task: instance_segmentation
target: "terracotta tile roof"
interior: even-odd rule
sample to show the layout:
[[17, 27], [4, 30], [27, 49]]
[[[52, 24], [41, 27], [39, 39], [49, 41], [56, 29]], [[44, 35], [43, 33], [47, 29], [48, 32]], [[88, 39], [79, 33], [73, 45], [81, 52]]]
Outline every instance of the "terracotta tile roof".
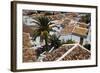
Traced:
[[88, 30], [87, 28], [78, 27], [74, 27], [73, 32], [72, 30], [72, 34], [73, 34], [77, 36], [86, 37], [87, 36]]
[[27, 49], [31, 48], [31, 47], [30, 38], [29, 40], [30, 34], [29, 33], [23, 32], [23, 49]]
[[82, 60], [89, 59], [91, 55], [90, 51], [85, 48], [79, 44], [78, 43], [76, 44], [64, 44], [58, 48], [56, 49], [51, 52], [46, 52], [44, 53], [45, 57], [44, 57], [43, 61], [58, 61], [65, 60], [63, 61], [72, 60]]
[[80, 45], [77, 45], [75, 48], [64, 57], [61, 59], [66, 61], [67, 60], [83, 60], [90, 59], [91, 54], [89, 50], [86, 49]]
[[69, 25], [71, 26], [65, 26], [65, 28], [61, 30], [61, 34], [64, 35], [72, 33], [73, 29], [74, 29], [74, 25]]
[[23, 25], [23, 32], [30, 33], [31, 36], [33, 34], [33, 30], [32, 30], [31, 26]]
[[88, 24], [81, 22], [77, 23], [79, 26], [80, 27], [87, 28], [88, 26]]

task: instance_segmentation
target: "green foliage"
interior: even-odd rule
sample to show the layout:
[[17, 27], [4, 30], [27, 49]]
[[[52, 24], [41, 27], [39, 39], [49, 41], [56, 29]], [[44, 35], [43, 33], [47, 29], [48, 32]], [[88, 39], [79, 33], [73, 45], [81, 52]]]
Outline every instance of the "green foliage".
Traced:
[[75, 40], [69, 39], [63, 43], [68, 44], [74, 44], [75, 42]]
[[81, 16], [81, 22], [89, 23], [91, 19], [91, 14], [89, 13], [87, 14], [86, 14], [83, 16]]
[[35, 41], [36, 37], [38, 37], [39, 35], [41, 41], [42, 40], [44, 39], [45, 41], [46, 49], [48, 49], [48, 40], [49, 32], [52, 31], [52, 28], [48, 27], [53, 24], [49, 22], [51, 21], [48, 17], [44, 16], [40, 16], [34, 19], [36, 21], [32, 21], [37, 24], [37, 28], [36, 29], [33, 33], [33, 37]]
[[83, 45], [86, 49], [91, 50], [91, 44], [86, 44], [84, 45]]
[[49, 41], [51, 44], [51, 46], [55, 46], [53, 47], [57, 48], [61, 46], [61, 40], [59, 40], [59, 38], [60, 36], [57, 37], [54, 33], [49, 39]]
[[[53, 30], [48, 26], [52, 24], [50, 22], [51, 20], [45, 16], [41, 16], [34, 19], [36, 20], [32, 22], [37, 24], [37, 28], [36, 29], [33, 33], [33, 34], [35, 40], [37, 36], [44, 37], [45, 39], [45, 35], [48, 35], [49, 31]], [[45, 32], [46, 32], [46, 33], [45, 34]]]

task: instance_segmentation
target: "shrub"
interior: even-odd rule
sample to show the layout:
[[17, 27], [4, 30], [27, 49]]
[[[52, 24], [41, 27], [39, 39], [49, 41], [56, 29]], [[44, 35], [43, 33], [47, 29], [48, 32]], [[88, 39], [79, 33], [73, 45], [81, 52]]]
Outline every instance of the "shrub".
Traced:
[[87, 44], [83, 45], [86, 49], [91, 50], [91, 45], [90, 44]]
[[69, 39], [64, 43], [68, 44], [72, 44], [75, 43], [75, 40]]

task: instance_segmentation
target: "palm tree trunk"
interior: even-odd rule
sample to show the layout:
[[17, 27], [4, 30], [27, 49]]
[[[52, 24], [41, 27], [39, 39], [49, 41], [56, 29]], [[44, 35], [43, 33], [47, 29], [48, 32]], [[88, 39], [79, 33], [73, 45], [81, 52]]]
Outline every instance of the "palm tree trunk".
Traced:
[[80, 43], [82, 46], [84, 39], [83, 37], [80, 37]]
[[40, 42], [43, 43], [43, 36], [40, 36]]
[[49, 51], [48, 46], [48, 38], [49, 37], [45, 36], [45, 47], [46, 45], [45, 51]]
[[45, 44], [46, 48], [45, 46], [45, 51], [49, 51], [48, 44], [48, 31], [44, 31], [44, 36]]

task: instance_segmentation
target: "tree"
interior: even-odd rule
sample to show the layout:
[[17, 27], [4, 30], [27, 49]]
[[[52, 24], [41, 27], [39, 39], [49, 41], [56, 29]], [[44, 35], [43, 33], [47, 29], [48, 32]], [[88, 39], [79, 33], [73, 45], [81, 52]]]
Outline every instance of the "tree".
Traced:
[[79, 21], [84, 22], [88, 24], [91, 20], [91, 15], [92, 14], [88, 13], [83, 16], [81, 16], [81, 20]]
[[84, 39], [83, 37], [82, 37], [80, 37], [80, 42], [79, 42], [82, 46]]
[[61, 36], [56, 36], [54, 33], [49, 39], [49, 40], [51, 44], [51, 46], [54, 46], [52, 47], [57, 48], [61, 46], [61, 40], [59, 40], [59, 37]]
[[[91, 19], [91, 15], [92, 14], [88, 13], [83, 16], [81, 16], [81, 22], [88, 23], [86, 24], [90, 23]], [[80, 37], [80, 43], [82, 46], [84, 39], [83, 37]], [[87, 29], [89, 27], [88, 25]], [[87, 34], [88, 34], [88, 33], [87, 32]]]
[[48, 51], [48, 40], [49, 32], [54, 30], [52, 29], [53, 28], [49, 26], [52, 25], [50, 18], [49, 18], [45, 16], [38, 16], [40, 17], [36, 17], [33, 22], [37, 24], [35, 31], [34, 30], [33, 35], [34, 41], [39, 35], [40, 39], [40, 42], [43, 42], [43, 38], [45, 40], [45, 44], [46, 46], [45, 50]]
[[91, 50], [91, 44], [86, 44], [84, 45], [83, 45], [86, 49]]

